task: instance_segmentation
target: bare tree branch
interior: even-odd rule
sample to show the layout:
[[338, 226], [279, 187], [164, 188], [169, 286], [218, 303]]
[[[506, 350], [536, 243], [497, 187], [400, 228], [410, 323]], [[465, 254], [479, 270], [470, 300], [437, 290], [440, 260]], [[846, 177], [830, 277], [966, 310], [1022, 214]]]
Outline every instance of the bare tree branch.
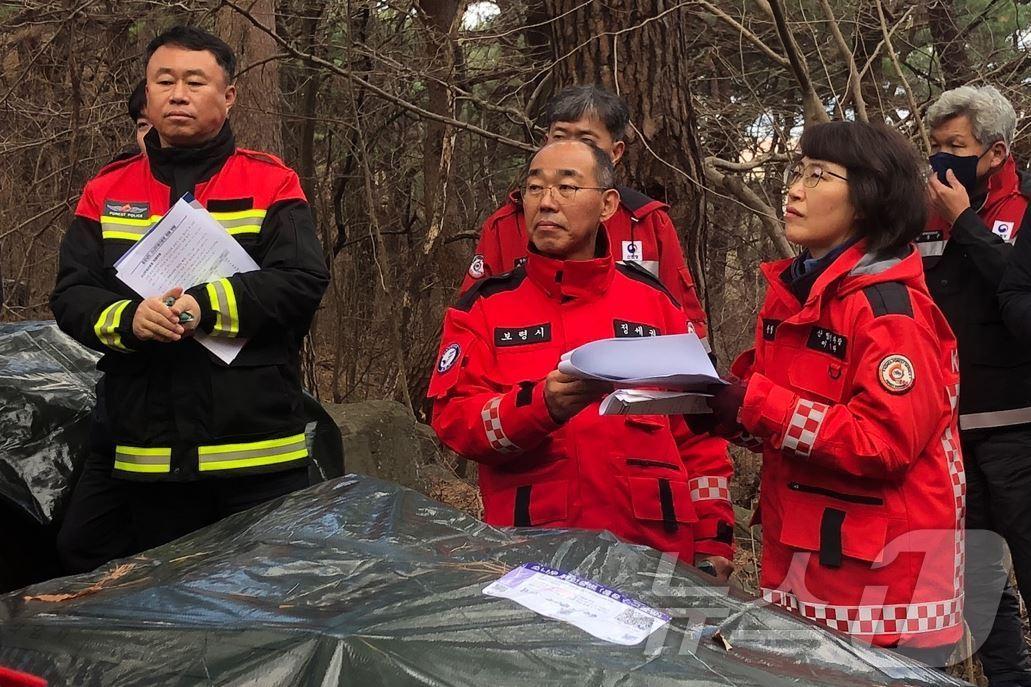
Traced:
[[858, 121], [869, 122], [865, 101], [861, 91], [861, 78], [859, 74], [852, 49], [848, 45], [840, 29], [829, 0], [820, 0], [831, 31], [837, 45], [839, 52], [848, 65], [849, 72], [848, 89], [852, 94], [852, 98]]

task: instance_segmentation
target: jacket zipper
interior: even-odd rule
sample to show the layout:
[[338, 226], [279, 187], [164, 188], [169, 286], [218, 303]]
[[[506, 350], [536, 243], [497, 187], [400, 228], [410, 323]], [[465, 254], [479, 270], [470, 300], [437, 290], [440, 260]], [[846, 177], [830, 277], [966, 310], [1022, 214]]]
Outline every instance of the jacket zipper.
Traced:
[[788, 486], [790, 490], [821, 495], [847, 502], [868, 505], [884, 505], [883, 499], [875, 497], [849, 494], [843, 493], [820, 487], [801, 484], [797, 482], [790, 482]]
[[626, 461], [627, 465], [630, 465], [642, 467], [646, 467], [663, 468], [678, 471], [679, 473], [679, 468], [677, 465], [659, 461], [640, 459], [627, 459]]

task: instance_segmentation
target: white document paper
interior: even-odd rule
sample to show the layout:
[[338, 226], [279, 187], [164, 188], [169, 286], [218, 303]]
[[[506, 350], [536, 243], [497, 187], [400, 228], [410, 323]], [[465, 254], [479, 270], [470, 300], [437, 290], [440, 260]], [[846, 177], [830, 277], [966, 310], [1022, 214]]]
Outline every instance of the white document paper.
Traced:
[[[257, 271], [259, 267], [236, 240], [189, 193], [176, 203], [163, 218], [114, 264], [118, 278], [143, 298], [159, 296], [178, 286], [187, 288], [244, 272]], [[229, 365], [244, 347], [246, 340], [211, 336], [198, 331], [194, 336], [198, 342]]]
[[690, 392], [667, 391], [644, 389], [619, 389], [603, 398], [599, 408], [599, 415], [665, 415], [688, 414], [710, 414], [711, 410], [706, 400], [712, 395]]
[[602, 585], [537, 563], [527, 563], [506, 573], [503, 577], [484, 588], [483, 593], [490, 596], [510, 599], [539, 614], [569, 623], [602, 640], [628, 646], [636, 645], [671, 620], [670, 616]]
[[558, 370], [579, 378], [613, 382], [616, 386], [626, 388], [652, 386], [668, 390], [702, 391], [712, 384], [724, 383], [720, 378], [698, 337], [694, 333], [634, 338], [610, 338], [587, 343], [561, 356]]

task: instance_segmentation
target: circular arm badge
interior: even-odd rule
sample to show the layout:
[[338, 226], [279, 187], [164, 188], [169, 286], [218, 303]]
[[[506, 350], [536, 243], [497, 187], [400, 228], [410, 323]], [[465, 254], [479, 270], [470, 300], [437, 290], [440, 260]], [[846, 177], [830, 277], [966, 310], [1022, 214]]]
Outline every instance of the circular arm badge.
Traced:
[[481, 254], [475, 254], [469, 267], [468, 272], [469, 276], [474, 279], [479, 279], [485, 276], [485, 267], [484, 256]]
[[879, 378], [882, 385], [889, 392], [898, 394], [907, 392], [913, 385], [915, 381], [915, 374], [913, 366], [908, 358], [899, 354], [893, 354], [884, 358], [879, 365]]
[[443, 350], [437, 367], [438, 373], [443, 374], [452, 368], [455, 363], [459, 358], [461, 354], [461, 346], [457, 343], [452, 343]]

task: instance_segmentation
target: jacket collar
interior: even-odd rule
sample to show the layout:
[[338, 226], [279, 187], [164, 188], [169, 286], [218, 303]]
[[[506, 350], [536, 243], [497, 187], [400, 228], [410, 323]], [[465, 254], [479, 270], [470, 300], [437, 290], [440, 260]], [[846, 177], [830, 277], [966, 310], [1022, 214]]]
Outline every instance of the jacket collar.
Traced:
[[156, 129], [152, 129], [144, 138], [151, 172], [157, 180], [171, 187], [175, 195], [181, 196], [185, 192], [192, 191], [194, 186], [209, 179], [217, 173], [236, 149], [235, 140], [230, 124], [227, 120], [218, 134], [212, 139], [199, 146], [190, 148], [174, 147], [162, 147]]
[[[926, 291], [920, 254], [912, 245], [907, 246], [899, 256], [882, 256], [867, 252], [867, 241], [861, 240], [848, 248], [829, 266], [825, 269], [813, 285], [807, 300], [792, 320], [801, 323], [811, 323], [818, 319], [825, 299], [850, 293], [877, 283], [890, 282], [902, 282], [921, 291]], [[780, 277], [794, 260], [790, 258], [763, 264], [761, 268], [768, 282], [771, 292], [794, 309], [799, 307], [798, 301]]]
[[602, 226], [597, 234], [596, 257], [588, 260], [559, 260], [540, 254], [531, 243], [528, 248], [526, 267], [527, 276], [550, 298], [559, 300], [578, 299], [593, 299], [606, 292], [613, 278], [615, 271], [614, 261], [609, 246], [607, 233]]
[[1020, 193], [1020, 178], [1017, 172], [1016, 163], [1012, 155], [1009, 155], [1001, 168], [989, 178], [987, 195], [979, 214], [992, 211], [996, 205], [1000, 204], [1014, 195]]

